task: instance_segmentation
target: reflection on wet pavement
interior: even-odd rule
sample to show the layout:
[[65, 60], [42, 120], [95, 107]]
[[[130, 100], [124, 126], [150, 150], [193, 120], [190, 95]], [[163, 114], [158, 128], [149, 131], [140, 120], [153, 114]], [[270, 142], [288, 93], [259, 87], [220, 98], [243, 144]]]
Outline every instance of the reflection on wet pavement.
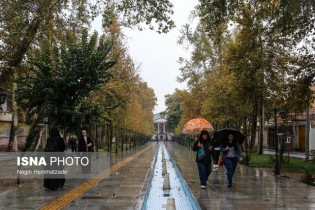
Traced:
[[169, 144], [168, 147], [172, 155], [176, 160], [183, 175], [187, 183], [191, 189], [199, 203], [202, 209], [270, 209], [315, 209], [315, 187], [306, 185], [300, 182], [286, 178], [280, 177], [276, 177], [264, 171], [238, 164], [235, 174], [232, 188], [227, 188], [227, 181], [224, 172], [224, 168], [220, 167], [218, 171], [212, 172], [207, 183], [212, 186], [205, 191], [199, 189], [199, 181], [197, 167], [195, 161], [195, 154], [188, 148], [177, 145]]
[[[201, 190], [199, 180], [197, 167], [195, 161], [195, 153], [190, 149], [182, 146], [176, 143], [167, 142], [167, 146], [171, 156], [174, 158], [179, 169], [186, 182], [202, 209], [302, 209], [315, 209], [315, 187], [307, 185], [294, 180], [282, 177], [276, 177], [264, 171], [242, 165], [238, 165], [235, 175], [232, 188], [228, 188], [226, 178], [222, 167], [211, 173], [208, 182], [208, 188], [205, 190]], [[100, 182], [71, 202], [65, 209], [141, 209], [142, 203], [149, 180], [152, 167], [151, 163], [158, 147], [157, 142], [150, 142], [142, 147], [116, 154], [111, 154], [111, 165], [117, 164], [145, 148], [151, 145], [151, 148], [118, 169], [108, 177]], [[65, 189], [58, 191], [49, 191], [44, 189], [42, 180], [24, 184], [20, 187], [16, 187], [5, 189], [1, 189], [0, 196], [0, 209], [39, 209], [46, 204], [58, 198], [84, 182], [85, 181], [72, 179], [66, 181]]]

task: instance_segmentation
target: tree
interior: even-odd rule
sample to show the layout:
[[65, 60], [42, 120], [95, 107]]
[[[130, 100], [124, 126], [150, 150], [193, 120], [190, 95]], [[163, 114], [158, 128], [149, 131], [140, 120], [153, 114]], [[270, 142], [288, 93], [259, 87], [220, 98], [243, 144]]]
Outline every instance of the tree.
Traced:
[[[168, 0], [152, 1], [142, 1], [140, 0], [131, 2], [127, 0], [106, 1], [101, 3], [87, 0], [80, 1], [74, 0], [69, 1], [59, 0], [45, 1], [47, 0], [29, 1], [1, 1], [0, 4], [1, 11], [0, 12], [1, 21], [0, 30], [0, 40], [1, 44], [0, 51], [0, 78], [1, 86], [4, 87], [5, 83], [13, 84], [11, 90], [13, 96], [17, 86], [13, 82], [23, 68], [18, 66], [25, 63], [28, 58], [32, 56], [32, 51], [38, 49], [37, 43], [46, 42], [46, 49], [52, 50], [54, 44], [60, 45], [70, 29], [75, 34], [80, 34], [83, 28], [88, 27], [92, 19], [99, 14], [99, 11], [104, 8], [107, 9], [109, 5], [116, 5], [122, 16], [126, 26], [130, 27], [145, 22], [146, 25], [150, 25], [150, 29], [154, 29], [152, 22], [154, 21], [158, 26], [158, 32], [166, 32], [175, 26], [170, 17], [172, 13], [172, 5]], [[18, 122], [16, 111], [14, 111], [12, 117], [12, 121], [10, 141], [16, 139], [16, 135]], [[12, 97], [12, 104], [15, 105], [15, 97]], [[13, 110], [17, 110], [17, 107], [12, 107]], [[104, 21], [111, 21], [106, 19]]]
[[180, 122], [182, 112], [181, 111], [181, 99], [179, 95], [179, 91], [177, 88], [174, 93], [170, 95], [171, 94], [166, 95], [165, 98], [165, 104], [167, 108], [165, 111], [164, 115], [166, 116], [167, 124], [168, 128], [169, 127], [173, 133], [178, 126]]
[[[85, 99], [92, 93], [99, 88], [101, 84], [108, 82], [111, 76], [108, 71], [117, 61], [108, 60], [108, 55], [112, 46], [102, 37], [98, 41], [98, 36], [96, 32], [88, 39], [88, 32], [84, 31], [82, 35], [82, 39], [79, 41], [69, 39], [69, 41], [65, 46], [55, 47], [53, 56], [48, 52], [40, 54], [33, 58], [30, 67], [30, 72], [20, 79], [20, 87], [17, 92], [17, 99], [22, 108], [26, 110], [26, 116], [29, 122], [37, 122], [45, 117], [49, 117], [55, 121], [55, 123], [60, 125], [65, 128], [69, 125], [73, 116], [79, 116], [86, 119], [101, 117], [99, 112], [97, 115], [94, 111], [101, 110], [98, 105], [96, 108], [94, 103], [90, 103]], [[25, 149], [28, 149], [33, 143], [33, 138], [27, 138], [27, 145]], [[59, 110], [58, 116], [52, 116], [52, 110], [56, 108]], [[53, 57], [54, 62], [52, 64], [50, 58]], [[37, 124], [32, 124], [34, 130]]]
[[[82, 1], [72, 0], [73, 1], [55, 0], [50, 1], [42, 0], [37, 1], [1, 1], [0, 6], [2, 9], [0, 14], [2, 21], [0, 29], [0, 39], [3, 44], [1, 48], [1, 58], [2, 64], [0, 81], [5, 81], [13, 75], [12, 69], [20, 65], [25, 55], [30, 49], [32, 44], [42, 39], [56, 30], [64, 35], [62, 32], [67, 26], [73, 33], [82, 31], [75, 31], [80, 27], [80, 23], [85, 27], [89, 25], [92, 18], [96, 16], [104, 5], [104, 11], [111, 11], [114, 6], [122, 16], [122, 20], [125, 26], [131, 27], [143, 23], [149, 25], [151, 29], [154, 29], [153, 21], [158, 24], [157, 32], [167, 32], [175, 26], [169, 15], [173, 14], [172, 4], [167, 0], [152, 1], [154, 0], [144, 1], [140, 0], [136, 1], [122, 0], [98, 2], [94, 3], [87, 0]], [[104, 24], [111, 24], [111, 16], [104, 16]]]
[[245, 6], [240, 9], [240, 17], [237, 18], [238, 28], [235, 33], [235, 39], [228, 46], [225, 63], [227, 63], [231, 72], [235, 75], [238, 86], [238, 90], [234, 93], [239, 97], [237, 97], [243, 104], [247, 104], [249, 109], [249, 113], [252, 120], [252, 130], [251, 135], [250, 148], [254, 147], [256, 137], [257, 119], [260, 114], [263, 107], [264, 76], [264, 70], [263, 68], [265, 61], [261, 58], [265, 58], [261, 54], [261, 49], [263, 47], [259, 41], [259, 31], [256, 27], [260, 24], [255, 21], [261, 21], [253, 15], [254, 13], [253, 8], [250, 6]]
[[156, 103], [156, 99], [153, 90], [146, 85], [142, 80], [137, 73], [137, 69], [131, 58], [125, 45], [125, 36], [121, 29], [121, 24], [118, 20], [117, 15], [118, 17], [117, 11], [112, 10], [111, 24], [106, 26], [103, 23], [105, 36], [114, 44], [110, 55], [117, 58], [117, 64], [112, 68], [109, 71], [113, 77], [111, 81], [103, 85], [101, 89], [95, 94], [105, 107], [111, 107], [115, 106], [115, 109], [108, 109], [107, 114], [112, 123], [118, 126], [135, 131], [139, 133], [151, 134], [153, 131], [153, 109]]
[[107, 26], [112, 23], [112, 11], [115, 10], [120, 18], [119, 22], [124, 26], [127, 27], [137, 26], [139, 30], [143, 30], [143, 26], [139, 23], [144, 23], [150, 27], [148, 29], [155, 30], [159, 33], [166, 33], [174, 27], [175, 27], [174, 23], [169, 16], [173, 14], [172, 5], [169, 0], [138, 0], [134, 1], [124, 0], [112, 0], [110, 1], [105, 1], [104, 17], [104, 25]]
[[248, 104], [242, 102], [237, 93], [239, 87], [239, 83], [236, 75], [229, 71], [228, 66], [221, 66], [221, 68], [216, 68], [212, 70], [209, 76], [206, 81], [205, 85], [204, 102], [202, 108], [202, 115], [209, 119], [211, 123], [217, 127], [222, 127], [229, 126], [226, 124], [234, 121], [238, 121], [241, 117], [245, 115], [248, 108]]
[[121, 113], [126, 113], [123, 116], [123, 124], [125, 128], [147, 135], [151, 135], [154, 129], [153, 126], [153, 110], [156, 103], [156, 98], [154, 93], [152, 89], [148, 87], [145, 82], [139, 81], [137, 85], [137, 91], [132, 94], [132, 98], [129, 103], [125, 106], [127, 111]]

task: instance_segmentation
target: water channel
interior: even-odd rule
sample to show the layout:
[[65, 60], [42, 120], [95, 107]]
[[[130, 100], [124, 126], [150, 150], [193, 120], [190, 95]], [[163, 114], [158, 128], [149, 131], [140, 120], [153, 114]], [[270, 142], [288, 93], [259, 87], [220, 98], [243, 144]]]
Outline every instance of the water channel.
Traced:
[[[158, 150], [155, 158], [152, 164], [153, 166], [150, 183], [149, 183], [146, 195], [142, 206], [142, 210], [156, 210], [165, 209], [196, 210], [200, 209], [199, 205], [188, 187], [175, 163], [168, 152], [167, 145], [160, 141]], [[165, 185], [165, 180], [169, 175], [169, 190]], [[163, 160], [166, 164], [166, 169], [163, 174]], [[168, 201], [172, 200], [174, 205], [173, 206], [167, 205]]]

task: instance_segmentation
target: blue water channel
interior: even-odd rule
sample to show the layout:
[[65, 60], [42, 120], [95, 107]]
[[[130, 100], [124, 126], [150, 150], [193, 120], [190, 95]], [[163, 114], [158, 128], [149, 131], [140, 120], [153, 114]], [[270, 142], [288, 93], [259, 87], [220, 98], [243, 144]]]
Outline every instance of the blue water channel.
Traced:
[[[159, 210], [167, 208], [167, 198], [175, 198], [175, 206], [177, 210], [196, 210], [201, 209], [199, 205], [188, 187], [175, 163], [173, 162], [171, 157], [166, 147], [163, 142], [160, 142], [158, 151], [154, 160], [150, 183], [149, 183], [142, 207], [142, 210]], [[162, 174], [162, 170], [163, 166], [162, 161], [163, 156], [166, 162], [167, 173], [169, 174], [170, 180], [170, 190], [163, 190], [164, 177]]]

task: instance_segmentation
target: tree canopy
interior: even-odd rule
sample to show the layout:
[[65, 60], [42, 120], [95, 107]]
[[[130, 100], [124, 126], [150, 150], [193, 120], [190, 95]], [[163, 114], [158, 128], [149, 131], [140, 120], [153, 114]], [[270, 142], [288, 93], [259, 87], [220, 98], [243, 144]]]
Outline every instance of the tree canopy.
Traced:
[[[88, 31], [83, 31], [82, 38], [79, 42], [74, 41], [70, 38], [66, 45], [54, 48], [54, 54], [52, 55], [48, 51], [36, 55], [31, 60], [29, 71], [24, 76], [20, 77], [20, 87], [17, 92], [17, 100], [23, 109], [27, 110], [26, 115], [27, 119], [31, 119], [35, 117], [45, 109], [46, 116], [52, 116], [52, 109], [59, 109], [59, 114], [58, 123], [66, 127], [66, 123], [71, 122], [71, 117], [76, 116], [82, 118], [90, 118], [87, 111], [86, 113], [83, 107], [90, 105], [95, 105], [85, 100], [103, 84], [109, 81], [111, 74], [107, 71], [117, 62], [114, 60], [109, 60], [108, 55], [112, 45], [102, 37], [98, 38], [97, 32], [92, 37], [88, 39]], [[93, 110], [103, 110], [98, 107]], [[50, 61], [53, 57], [53, 62]]]
[[[182, 35], [179, 40], [179, 44], [187, 44], [191, 50], [191, 56], [187, 59], [180, 58], [180, 69], [181, 75], [179, 80], [187, 82], [189, 91], [185, 93], [185, 98], [181, 98], [178, 104], [184, 104], [191, 100], [195, 105], [181, 106], [181, 121], [191, 117], [184, 113], [192, 113], [206, 118], [211, 122], [215, 124], [227, 125], [226, 122], [237, 121], [243, 121], [244, 116], [251, 117], [254, 129], [258, 119], [262, 117], [264, 110], [270, 110], [274, 107], [287, 111], [288, 113], [304, 111], [310, 101], [310, 91], [309, 86], [314, 83], [315, 74], [314, 67], [314, 42], [312, 38], [315, 18], [314, 14], [314, 4], [311, 0], [301, 1], [284, 1], [280, 0], [268, 1], [257, 0], [253, 1], [237, 1], [233, 0], [223, 1], [219, 0], [207, 1], [199, 0], [199, 4], [195, 9], [194, 14], [197, 14], [198, 22], [196, 29], [187, 24], [183, 26], [181, 31]], [[184, 123], [179, 123], [178, 127], [179, 129]]]

